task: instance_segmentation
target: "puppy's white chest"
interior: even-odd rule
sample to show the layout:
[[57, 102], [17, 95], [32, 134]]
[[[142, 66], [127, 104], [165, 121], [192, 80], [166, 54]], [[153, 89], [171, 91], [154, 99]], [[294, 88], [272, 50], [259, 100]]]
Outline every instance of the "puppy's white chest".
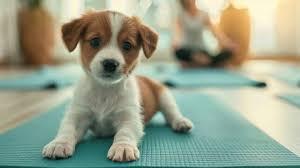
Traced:
[[98, 118], [96, 118], [90, 128], [93, 132], [95, 135], [100, 136], [111, 136], [116, 133], [116, 128], [114, 124], [113, 125], [113, 121], [110, 117], [106, 116], [107, 117], [98, 116]]
[[136, 115], [139, 115], [140, 103], [139, 104], [138, 88], [134, 79], [128, 79], [126, 84], [109, 87], [102, 87], [91, 82], [86, 82], [82, 81], [79, 85], [74, 95], [75, 99], [75, 103], [80, 104], [87, 108], [92, 114], [92, 123], [90, 127], [92, 131], [96, 134], [100, 136], [106, 136], [114, 134], [122, 117], [127, 116], [132, 113], [136, 113]]
[[93, 104], [90, 104], [90, 109], [92, 110], [94, 121], [92, 125], [91, 126], [91, 130], [96, 134], [100, 136], [108, 136], [114, 134], [115, 130], [114, 119], [115, 121], [116, 114], [119, 110], [117, 104], [121, 103], [117, 96], [100, 95], [99, 96]]
[[96, 117], [96, 118], [100, 120], [106, 117], [112, 113], [113, 112], [117, 110], [117, 106], [116, 105], [120, 102], [116, 96], [107, 95], [103, 95], [99, 94], [98, 96], [92, 96], [95, 97], [90, 99], [94, 99], [94, 100], [90, 102], [89, 106], [92, 112]]

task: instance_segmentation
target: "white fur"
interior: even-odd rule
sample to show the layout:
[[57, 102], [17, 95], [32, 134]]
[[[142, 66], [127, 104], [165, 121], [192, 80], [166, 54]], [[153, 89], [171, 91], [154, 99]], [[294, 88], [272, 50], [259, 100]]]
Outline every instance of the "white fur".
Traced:
[[[117, 38], [118, 34], [122, 28], [124, 16], [118, 14], [112, 13], [110, 13], [109, 18], [110, 16], [110, 20], [112, 31], [112, 36], [107, 46], [97, 53], [90, 65], [91, 73], [94, 78], [100, 82], [108, 84], [121, 82], [120, 81], [125, 77], [127, 76], [122, 73], [122, 70], [125, 65], [125, 61], [121, 51], [119, 48]], [[100, 63], [106, 59], [113, 59], [117, 61], [120, 65], [117, 70], [117, 72], [113, 78], [109, 80], [105, 79], [103, 80], [101, 77], [101, 73], [103, 73], [103, 67]]]
[[[75, 150], [75, 146], [82, 138], [89, 129], [97, 136], [110, 136], [114, 135], [114, 140], [112, 145], [108, 152], [107, 157], [114, 161], [128, 161], [137, 160], [139, 157], [138, 143], [144, 134], [143, 127], [141, 100], [139, 89], [136, 79], [133, 75], [126, 77], [121, 74], [112, 81], [107, 81], [98, 76], [97, 72], [102, 71], [99, 62], [104, 58], [113, 58], [118, 60], [122, 67], [125, 63], [124, 59], [117, 46], [116, 42], [117, 34], [121, 28], [122, 17], [118, 15], [111, 15], [111, 24], [113, 28], [113, 34], [110, 43], [95, 56], [90, 66], [91, 72], [87, 71], [87, 75], [81, 80], [75, 90], [72, 102], [62, 121], [56, 137], [48, 144], [43, 148], [43, 156], [49, 158], [66, 158], [71, 156]], [[166, 88], [160, 95], [160, 107], [173, 129], [177, 131], [187, 131], [192, 127], [192, 123], [181, 115], [174, 99]]]
[[[61, 126], [55, 139], [44, 147], [43, 155], [50, 158], [63, 157], [67, 157], [72, 155], [76, 144], [80, 141], [82, 137], [89, 128], [96, 136], [108, 136], [115, 135], [113, 145], [109, 152], [108, 157], [113, 160], [120, 161], [120, 152], [113, 150], [119, 149], [119, 146], [124, 146], [133, 152], [134, 157], [128, 155], [128, 158], [138, 159], [139, 154], [137, 148], [138, 143], [143, 135], [143, 125], [141, 111], [139, 92], [135, 77], [131, 76], [129, 78], [111, 86], [101, 85], [91, 77], [86, 76], [79, 84], [75, 91], [73, 100], [70, 109], [66, 114], [61, 124]], [[56, 151], [71, 151], [69, 152], [65, 152], [65, 156], [62, 152], [56, 153]]]
[[184, 117], [183, 116], [180, 112], [180, 111], [173, 96], [172, 95], [169, 90], [165, 89], [164, 89], [160, 95], [159, 99], [160, 103], [160, 108], [159, 106], [160, 111], [162, 111], [167, 121], [175, 131], [182, 132], [186, 132], [190, 130], [193, 126], [192, 122], [188, 119]]

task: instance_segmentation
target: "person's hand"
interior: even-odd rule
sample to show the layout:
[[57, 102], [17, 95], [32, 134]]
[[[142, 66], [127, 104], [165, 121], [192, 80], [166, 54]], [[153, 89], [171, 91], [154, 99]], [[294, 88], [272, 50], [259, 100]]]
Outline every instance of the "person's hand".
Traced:
[[212, 63], [212, 59], [207, 55], [201, 53], [197, 53], [193, 55], [192, 58], [192, 59], [196, 66], [197, 65], [199, 67], [204, 67], [208, 66]]
[[239, 45], [236, 43], [232, 41], [226, 41], [228, 42], [224, 45], [224, 49], [225, 48], [229, 50], [234, 54], [232, 55], [236, 55], [239, 51]]
[[179, 47], [179, 43], [175, 41], [173, 41], [171, 45], [171, 46], [173, 50], [177, 50]]

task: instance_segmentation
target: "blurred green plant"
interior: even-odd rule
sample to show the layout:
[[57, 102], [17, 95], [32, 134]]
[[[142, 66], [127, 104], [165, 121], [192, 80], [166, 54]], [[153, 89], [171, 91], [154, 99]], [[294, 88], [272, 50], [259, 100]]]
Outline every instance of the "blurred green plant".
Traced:
[[[25, 0], [24, 4], [25, 2], [26, 6], [28, 6], [30, 8], [37, 8], [41, 6], [42, 5], [42, 1], [44, 0]], [[20, 0], [23, 1], [24, 1], [24, 0]]]

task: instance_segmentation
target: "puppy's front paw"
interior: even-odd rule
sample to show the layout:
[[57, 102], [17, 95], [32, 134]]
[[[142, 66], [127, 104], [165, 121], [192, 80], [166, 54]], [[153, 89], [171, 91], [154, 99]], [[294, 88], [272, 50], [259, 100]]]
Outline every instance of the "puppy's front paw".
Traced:
[[193, 123], [188, 119], [184, 117], [182, 117], [173, 121], [172, 126], [173, 130], [177, 132], [183, 132], [183, 133], [187, 132], [191, 130], [193, 126]]
[[125, 162], [134, 161], [138, 159], [139, 159], [140, 155], [139, 151], [137, 147], [129, 144], [113, 144], [110, 148], [107, 156], [110, 160], [118, 162]]
[[73, 153], [75, 148], [73, 144], [65, 141], [61, 141], [53, 140], [44, 147], [42, 153], [43, 157], [51, 159], [61, 159], [71, 157]]

